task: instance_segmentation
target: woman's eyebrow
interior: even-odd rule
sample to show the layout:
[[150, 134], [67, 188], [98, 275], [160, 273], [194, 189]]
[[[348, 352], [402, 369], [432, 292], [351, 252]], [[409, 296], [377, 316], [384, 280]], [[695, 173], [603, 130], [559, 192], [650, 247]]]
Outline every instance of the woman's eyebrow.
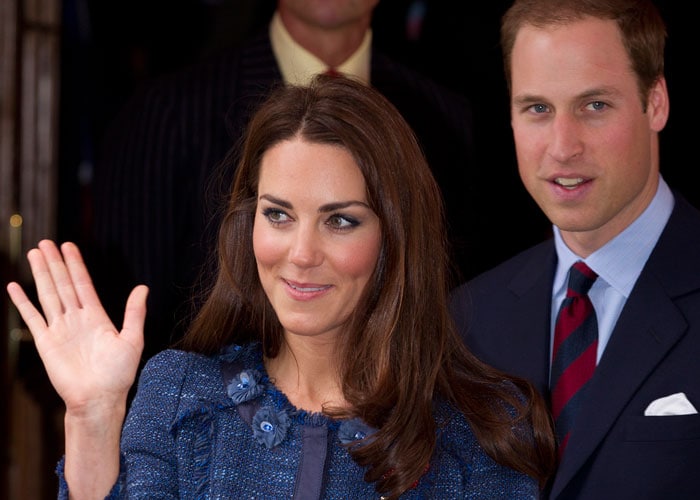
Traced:
[[[320, 206], [318, 212], [323, 213], [330, 212], [352, 206], [361, 206], [366, 208], [370, 208], [366, 202], [357, 200], [349, 200], [347, 201], [341, 201], [329, 203]], [[289, 209], [293, 209], [293, 204], [285, 200], [269, 194], [263, 194], [258, 197], [260, 198], [285, 208]]]

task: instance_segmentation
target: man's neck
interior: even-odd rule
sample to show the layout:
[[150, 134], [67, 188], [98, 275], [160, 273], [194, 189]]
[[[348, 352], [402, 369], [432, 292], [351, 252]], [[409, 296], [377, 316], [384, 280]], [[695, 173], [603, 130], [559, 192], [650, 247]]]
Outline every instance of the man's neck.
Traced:
[[340, 66], [344, 62], [359, 48], [363, 41], [371, 20], [369, 18], [337, 28], [331, 29], [309, 24], [283, 10], [279, 10], [280, 17], [290, 35], [296, 42], [329, 66], [334, 67]]

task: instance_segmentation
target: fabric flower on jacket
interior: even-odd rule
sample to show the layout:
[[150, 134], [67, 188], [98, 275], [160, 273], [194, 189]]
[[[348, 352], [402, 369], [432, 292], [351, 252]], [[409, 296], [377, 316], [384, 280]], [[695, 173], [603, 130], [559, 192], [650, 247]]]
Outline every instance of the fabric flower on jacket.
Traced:
[[258, 443], [263, 444], [269, 449], [273, 448], [283, 441], [285, 437], [290, 424], [290, 420], [287, 413], [283, 410], [276, 412], [271, 407], [263, 407], [253, 416], [253, 430], [254, 436]]
[[241, 371], [237, 376], [235, 376], [231, 381], [227, 387], [227, 394], [237, 405], [253, 399], [261, 395], [265, 388], [260, 382], [262, 378], [261, 374], [255, 369]]
[[[355, 444], [355, 446], [360, 446], [367, 443], [366, 439], [376, 432], [376, 429], [369, 426], [360, 419], [358, 417], [353, 419], [342, 422], [338, 431], [340, 441], [344, 444]], [[357, 442], [359, 441], [365, 441], [363, 442]]]

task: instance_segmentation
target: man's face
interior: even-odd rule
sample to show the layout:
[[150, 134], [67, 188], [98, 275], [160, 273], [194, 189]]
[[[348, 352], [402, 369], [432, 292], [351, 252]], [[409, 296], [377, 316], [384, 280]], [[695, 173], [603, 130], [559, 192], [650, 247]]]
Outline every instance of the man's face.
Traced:
[[277, 7], [287, 12], [292, 16], [310, 25], [325, 29], [336, 29], [359, 22], [370, 22], [372, 13], [379, 0], [280, 0]]
[[640, 98], [636, 78], [616, 24], [612, 21], [588, 17], [563, 26], [541, 28], [525, 25], [518, 34], [512, 51], [512, 81], [511, 118], [520, 176], [527, 190], [550, 220], [561, 229], [564, 239], [571, 249], [583, 256], [587, 256], [618, 234], [640, 215], [654, 196], [658, 183], [658, 133], [665, 125], [668, 114], [668, 97], [664, 78], [654, 85], [648, 97], [646, 114]]

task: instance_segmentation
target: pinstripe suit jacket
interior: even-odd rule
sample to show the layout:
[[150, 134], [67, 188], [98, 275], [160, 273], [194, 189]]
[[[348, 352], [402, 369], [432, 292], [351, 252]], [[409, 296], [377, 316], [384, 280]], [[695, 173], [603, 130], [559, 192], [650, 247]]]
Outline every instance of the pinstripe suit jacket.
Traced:
[[[270, 87], [282, 80], [266, 31], [239, 48], [213, 57], [185, 71], [162, 78], [132, 98], [106, 134], [96, 166], [93, 186], [95, 203], [94, 224], [95, 245], [91, 253], [96, 284], [110, 315], [120, 325], [125, 296], [136, 283], [146, 283], [151, 287], [146, 335], [146, 358], [161, 349], [168, 340], [172, 328], [178, 335], [181, 329], [176, 322], [187, 310], [184, 305], [216, 232], [218, 207], [228, 193], [234, 172], [216, 169], [230, 147], [239, 141], [251, 114]], [[475, 207], [470, 206], [471, 197], [464, 197], [473, 187], [469, 177], [473, 171], [472, 110], [467, 99], [440, 86], [377, 52], [372, 52], [371, 81], [400, 111], [415, 130], [445, 196], [457, 260], [466, 266], [475, 260], [466, 256], [465, 235], [474, 231]]]
[[[654, 400], [678, 392], [684, 392], [692, 404], [700, 411], [700, 212], [676, 193], [676, 204], [667, 225], [643, 269], [620, 315], [604, 353], [595, 372], [567, 446], [567, 451], [551, 486], [551, 499], [687, 500], [700, 498], [700, 414], [673, 416], [644, 416], [644, 409]], [[554, 242], [546, 241], [520, 254], [458, 288], [453, 294], [453, 314], [464, 339], [477, 356], [496, 367], [528, 379], [548, 398], [548, 383], [551, 293], [556, 261]]]

